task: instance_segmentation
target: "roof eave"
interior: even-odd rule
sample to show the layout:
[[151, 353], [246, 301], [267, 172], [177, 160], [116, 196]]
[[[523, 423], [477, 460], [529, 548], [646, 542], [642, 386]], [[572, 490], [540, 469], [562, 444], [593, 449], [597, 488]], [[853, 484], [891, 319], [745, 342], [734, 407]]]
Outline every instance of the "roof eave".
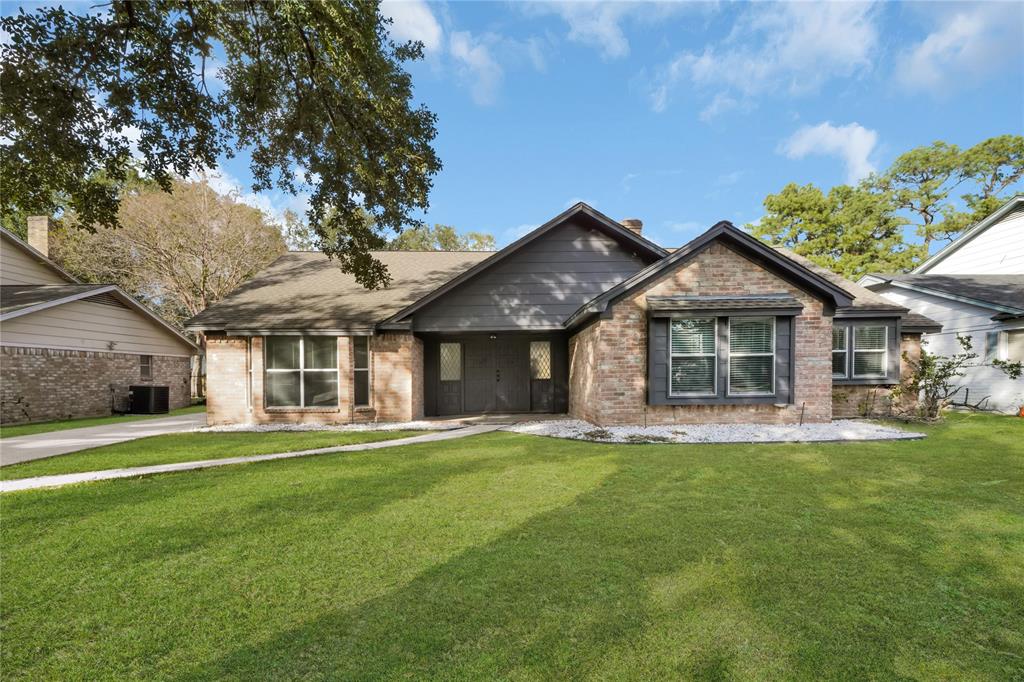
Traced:
[[740, 230], [727, 221], [720, 221], [706, 232], [661, 260], [656, 262], [586, 303], [565, 320], [565, 328], [571, 329], [585, 322], [595, 311], [594, 306], [607, 305], [668, 269], [694, 256], [716, 239], [723, 238], [748, 249], [764, 260], [779, 267], [823, 298], [830, 298], [836, 308], [852, 306], [853, 295], [793, 260], [786, 257], [762, 242]]
[[980, 221], [954, 241], [932, 256], [928, 258], [913, 270], [910, 274], [925, 274], [933, 267], [957, 251], [1017, 207], [1024, 204], [1024, 194], [1018, 194], [1010, 199], [1002, 206], [985, 218]]
[[982, 300], [949, 293], [901, 281], [902, 280], [894, 279], [888, 282], [890, 286], [918, 292], [946, 299], [953, 300], [1004, 313], [1016, 315], [1024, 315], [1024, 308], [1017, 308]]

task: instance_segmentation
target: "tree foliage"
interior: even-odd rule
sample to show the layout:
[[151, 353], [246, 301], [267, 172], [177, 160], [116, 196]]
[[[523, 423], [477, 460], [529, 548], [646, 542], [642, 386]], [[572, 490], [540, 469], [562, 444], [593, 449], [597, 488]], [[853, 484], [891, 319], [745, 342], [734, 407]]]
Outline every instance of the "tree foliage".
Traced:
[[458, 233], [454, 227], [446, 225], [436, 224], [432, 227], [420, 226], [408, 228], [396, 237], [388, 246], [389, 250], [404, 250], [477, 251], [487, 251], [495, 249], [495, 240], [493, 236], [487, 233], [477, 232]]
[[755, 236], [767, 238], [774, 244], [784, 246], [848, 278], [856, 278], [873, 270], [896, 271], [908, 269], [921, 254], [921, 248], [907, 245], [902, 237], [905, 220], [895, 215], [891, 201], [887, 195], [844, 185], [836, 186], [826, 194], [812, 184], [801, 186], [790, 184], [764, 201], [767, 214], [753, 230]]
[[[966, 150], [941, 141], [900, 154], [887, 170], [854, 186], [838, 185], [826, 193], [813, 185], [790, 185], [764, 199], [766, 214], [757, 225], [750, 226], [753, 234], [774, 244], [784, 245], [822, 265], [851, 278], [872, 271], [891, 272], [909, 270], [926, 257], [933, 241], [953, 238], [1003, 204], [1018, 187], [1024, 173], [1024, 136], [1005, 135], [987, 139]], [[911, 228], [920, 241], [913, 243], [907, 240], [907, 230]]]
[[[402, 63], [423, 57], [421, 43], [393, 44], [377, 3], [354, 0], [154, 0], [150, 2], [114, 0], [97, 14], [86, 5], [23, 10], [0, 21], [9, 38], [0, 49], [0, 211], [50, 214], [66, 205], [85, 227], [118, 225], [120, 189], [133, 158], [164, 191], [171, 191], [175, 176], [189, 177], [239, 148], [249, 149], [255, 190], [311, 191], [307, 219], [322, 249], [367, 287], [387, 282], [387, 270], [367, 252], [385, 246], [387, 236], [417, 222], [412, 213], [426, 208], [432, 176], [442, 167], [430, 144], [436, 135], [434, 114], [412, 102], [412, 83]], [[224, 85], [210, 88], [215, 77]]]
[[[903, 361], [911, 368], [908, 376], [891, 391], [895, 404], [899, 404], [901, 398], [908, 396], [919, 397], [916, 416], [929, 420], [939, 419], [943, 409], [955, 402], [956, 398], [965, 387], [957, 381], [966, 374], [965, 370], [978, 356], [973, 351], [971, 337], [957, 335], [957, 341], [961, 347], [960, 351], [950, 356], [944, 356], [928, 352], [923, 346], [919, 358], [913, 358], [904, 352]], [[1016, 381], [1024, 371], [1023, 363], [996, 360], [992, 365]], [[973, 405], [957, 404], [961, 406], [979, 408], [987, 401], [987, 397]]]
[[121, 203], [117, 228], [99, 226], [88, 230], [72, 214], [52, 236], [54, 259], [72, 274], [86, 282], [115, 283], [147, 304], [169, 322], [177, 326], [232, 291], [286, 250], [285, 242], [278, 227], [268, 222], [263, 213], [228, 196], [219, 195], [204, 182], [187, 182], [172, 180], [171, 193], [163, 192], [159, 187], [145, 186], [126, 194]]

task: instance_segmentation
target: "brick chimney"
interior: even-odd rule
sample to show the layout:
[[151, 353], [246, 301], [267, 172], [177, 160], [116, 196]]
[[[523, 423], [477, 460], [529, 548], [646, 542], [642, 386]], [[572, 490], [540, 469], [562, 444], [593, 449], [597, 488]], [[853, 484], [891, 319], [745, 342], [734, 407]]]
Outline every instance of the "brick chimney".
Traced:
[[29, 216], [27, 219], [27, 241], [29, 245], [49, 258], [48, 249], [49, 225], [49, 216]]
[[628, 218], [620, 221], [620, 224], [627, 229], [633, 232], [637, 235], [641, 235], [643, 224], [642, 220], [634, 218]]

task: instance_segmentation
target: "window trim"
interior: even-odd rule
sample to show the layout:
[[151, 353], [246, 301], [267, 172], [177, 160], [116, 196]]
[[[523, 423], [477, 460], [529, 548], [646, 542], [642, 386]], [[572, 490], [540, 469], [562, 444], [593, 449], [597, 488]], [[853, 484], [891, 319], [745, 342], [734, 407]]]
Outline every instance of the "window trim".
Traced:
[[850, 364], [850, 349], [851, 335], [850, 333], [851, 325], [844, 324], [836, 325], [833, 322], [833, 334], [837, 329], [843, 331], [843, 350], [838, 350], [833, 347], [832, 352], [832, 358], [837, 353], [842, 353], [844, 357], [842, 374], [836, 374], [833, 370], [832, 375], [832, 380], [841, 379], [849, 379], [851, 371]]
[[[370, 341], [370, 336], [363, 335], [361, 336], [353, 336], [351, 346], [352, 357], [353, 385], [352, 404], [355, 409], [368, 409], [372, 408], [373, 402], [372, 379], [371, 371], [372, 367], [372, 351]], [[356, 402], [356, 395], [355, 384], [357, 376], [359, 372], [366, 372], [367, 391], [365, 404]], [[357, 339], [365, 339], [366, 345], [366, 367], [361, 368], [356, 366], [356, 351], [355, 344]]]
[[[329, 411], [340, 409], [340, 384], [341, 378], [337, 347], [337, 337], [330, 337], [334, 340], [335, 348], [335, 368], [305, 368], [305, 341], [308, 335], [268, 335], [263, 338], [263, 370], [264, 374], [263, 397], [264, 408], [273, 411], [292, 411], [296, 410]], [[305, 380], [304, 373], [323, 373], [334, 372], [337, 378], [336, 401], [334, 405], [317, 405], [309, 406], [305, 405]], [[269, 404], [266, 375], [273, 373], [299, 373], [299, 405], [273, 405]], [[268, 364], [269, 339], [274, 336], [285, 338], [299, 338], [299, 368], [295, 369], [287, 368], [269, 368]]]
[[148, 354], [139, 355], [139, 360], [140, 380], [146, 380], [153, 381], [153, 356]]
[[[775, 316], [728, 316], [727, 325], [728, 354], [726, 360], [726, 397], [768, 397], [775, 396], [777, 392], [776, 382], [777, 344], [776, 333], [777, 321]], [[771, 383], [769, 392], [733, 392], [731, 388], [731, 367], [733, 355], [737, 357], [768, 357], [772, 358], [771, 367]], [[771, 320], [771, 353], [733, 353], [731, 346], [731, 340], [732, 324], [734, 319], [739, 320]]]
[[[856, 342], [856, 331], [852, 336], [851, 344], [852, 346], [852, 351], [849, 368], [850, 376], [855, 379], [889, 379], [889, 326], [886, 324], [861, 324], [859, 325], [850, 325], [849, 328], [856, 329], [876, 328], [879, 327], [883, 329], [884, 333], [884, 340], [882, 349], [858, 350]], [[879, 374], [856, 374], [856, 356], [858, 352], [863, 353], [881, 353], [883, 361], [882, 364], [882, 372]]]
[[[669, 318], [667, 348], [668, 352], [667, 397], [674, 398], [718, 397], [719, 354], [719, 323], [717, 317], [684, 317], [676, 316]], [[713, 387], [711, 392], [672, 392], [672, 376], [673, 358], [678, 358], [692, 357], [710, 357], [714, 358]], [[714, 349], [711, 354], [703, 353], [684, 353], [676, 354], [672, 352], [672, 326], [675, 321], [711, 321], [714, 326]]]

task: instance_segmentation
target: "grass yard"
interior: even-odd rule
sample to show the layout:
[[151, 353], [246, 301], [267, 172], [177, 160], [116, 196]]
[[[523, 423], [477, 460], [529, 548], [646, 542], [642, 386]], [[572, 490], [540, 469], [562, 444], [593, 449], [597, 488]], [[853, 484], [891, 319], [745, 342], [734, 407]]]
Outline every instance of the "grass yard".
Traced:
[[222, 458], [284, 452], [395, 439], [422, 434], [422, 431], [308, 431], [304, 432], [254, 432], [182, 433], [153, 436], [8, 466], [0, 467], [0, 480], [7, 480], [49, 475]]
[[63, 430], [135, 421], [144, 419], [163, 418], [188, 414], [204, 413], [207, 407], [201, 404], [173, 410], [166, 414], [138, 415], [116, 415], [75, 419], [0, 426], [0, 438], [9, 438]]
[[806, 445], [607, 445], [496, 433], [454, 441], [2, 495], [2, 669], [6, 679], [646, 679], [832, 679], [1003, 680], [1024, 678], [1024, 420], [986, 415], [954, 416], [923, 441]]

